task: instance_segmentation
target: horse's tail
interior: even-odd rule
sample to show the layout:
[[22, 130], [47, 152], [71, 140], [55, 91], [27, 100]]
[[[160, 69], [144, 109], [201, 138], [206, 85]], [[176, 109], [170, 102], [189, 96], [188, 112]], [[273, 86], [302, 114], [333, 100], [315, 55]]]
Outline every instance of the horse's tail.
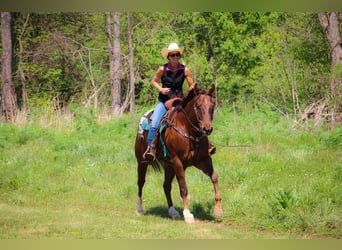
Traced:
[[162, 169], [161, 164], [156, 160], [154, 160], [154, 161], [150, 163], [153, 168], [156, 172], [163, 172], [161, 171]]

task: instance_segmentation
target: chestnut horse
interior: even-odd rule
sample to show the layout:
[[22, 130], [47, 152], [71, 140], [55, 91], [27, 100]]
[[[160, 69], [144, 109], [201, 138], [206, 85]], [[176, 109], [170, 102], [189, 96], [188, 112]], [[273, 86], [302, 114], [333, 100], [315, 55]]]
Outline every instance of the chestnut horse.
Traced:
[[135, 153], [138, 164], [138, 188], [137, 215], [144, 215], [142, 204], [142, 190], [145, 182], [145, 178], [148, 165], [150, 164], [155, 168], [159, 168], [161, 164], [164, 168], [164, 180], [163, 187], [169, 209], [168, 210], [169, 215], [174, 219], [182, 218], [173, 205], [171, 194], [171, 184], [176, 175], [183, 204], [183, 216], [185, 221], [189, 223], [194, 222], [194, 218], [189, 209], [187, 197], [188, 193], [185, 176], [185, 172], [186, 168], [192, 165], [201, 170], [210, 177], [214, 187], [215, 197], [214, 216], [223, 216], [221, 200], [218, 183], [218, 177], [213, 168], [212, 160], [208, 150], [209, 143], [208, 137], [212, 131], [212, 123], [215, 104], [213, 100], [215, 89], [214, 84], [208, 91], [195, 85], [193, 89], [188, 92], [186, 96], [177, 107], [173, 107], [162, 119], [161, 126], [159, 126], [164, 128], [158, 132], [160, 137], [157, 144], [156, 157], [156, 161], [152, 162], [148, 162], [142, 157], [147, 147], [147, 137], [148, 131], [140, 128], [140, 132], [137, 134], [135, 144]]

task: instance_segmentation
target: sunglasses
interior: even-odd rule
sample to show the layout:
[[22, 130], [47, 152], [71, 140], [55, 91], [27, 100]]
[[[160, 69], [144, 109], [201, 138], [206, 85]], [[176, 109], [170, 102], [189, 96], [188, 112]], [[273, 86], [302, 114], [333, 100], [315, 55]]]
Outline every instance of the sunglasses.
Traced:
[[181, 56], [180, 53], [175, 53], [177, 54], [170, 54], [169, 56], [173, 58], [174, 57], [176, 56], [179, 57]]

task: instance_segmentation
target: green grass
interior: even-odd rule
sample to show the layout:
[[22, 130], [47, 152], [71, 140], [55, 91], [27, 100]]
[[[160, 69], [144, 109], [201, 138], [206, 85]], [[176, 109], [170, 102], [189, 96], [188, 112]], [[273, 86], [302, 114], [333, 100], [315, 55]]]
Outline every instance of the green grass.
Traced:
[[[220, 109], [215, 114], [214, 131], [210, 138], [217, 148], [217, 152], [213, 157], [214, 166], [219, 175], [224, 213], [222, 220], [216, 220], [211, 215], [214, 197], [212, 184], [206, 175], [194, 168], [187, 169], [187, 180], [190, 196], [190, 207], [198, 222], [189, 226], [182, 221], [173, 221], [168, 217], [166, 202], [162, 188], [163, 175], [149, 168], [143, 198], [146, 215], [141, 217], [135, 215], [137, 192], [136, 160], [134, 154], [134, 141], [139, 116], [127, 115], [98, 124], [94, 116], [78, 111], [77, 116], [64, 127], [42, 126], [37, 122], [31, 122], [22, 127], [0, 123], [0, 239], [31, 239], [52, 238], [75, 239], [93, 238], [97, 239], [112, 238], [220, 239], [320, 238], [341, 238], [342, 139], [342, 127], [333, 130], [318, 128], [308, 132], [290, 129], [292, 124], [275, 113], [254, 111], [249, 114], [241, 114], [235, 117], [228, 109]], [[177, 185], [174, 181], [172, 193], [176, 208], [181, 211], [182, 204]]]

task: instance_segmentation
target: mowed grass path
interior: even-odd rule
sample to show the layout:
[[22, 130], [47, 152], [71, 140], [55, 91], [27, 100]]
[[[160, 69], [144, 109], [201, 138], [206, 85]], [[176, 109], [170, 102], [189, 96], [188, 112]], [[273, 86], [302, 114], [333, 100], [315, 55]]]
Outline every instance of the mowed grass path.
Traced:
[[[196, 224], [189, 225], [180, 220], [175, 222], [168, 217], [166, 202], [162, 188], [163, 174], [149, 170], [143, 196], [145, 216], [136, 216], [137, 181], [136, 164], [134, 153], [134, 142], [139, 116], [127, 115], [99, 124], [94, 116], [81, 112], [71, 121], [66, 119], [58, 128], [33, 122], [22, 127], [0, 123], [0, 239], [106, 239], [110, 238], [145, 239], [256, 239], [291, 238], [341, 238], [342, 129], [313, 129], [309, 132], [291, 129], [292, 122], [285, 120], [276, 113], [256, 111], [250, 114], [242, 114], [236, 117], [226, 109], [218, 109], [215, 115], [214, 131], [210, 139], [217, 147], [217, 152], [213, 157], [214, 166], [220, 177], [220, 185], [223, 201], [224, 217], [217, 221], [211, 214], [214, 201], [213, 187], [208, 177], [193, 167], [186, 171], [190, 198], [190, 207], [196, 218]], [[172, 193], [176, 208], [181, 212], [182, 203], [179, 197], [178, 185], [174, 181]]]

